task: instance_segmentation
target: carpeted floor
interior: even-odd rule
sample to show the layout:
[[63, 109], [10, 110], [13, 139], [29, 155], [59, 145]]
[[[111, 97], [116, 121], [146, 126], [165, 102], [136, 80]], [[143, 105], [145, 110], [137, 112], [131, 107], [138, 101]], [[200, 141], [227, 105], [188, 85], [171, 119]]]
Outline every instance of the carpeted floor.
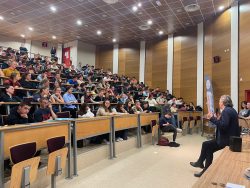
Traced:
[[[196, 134], [193, 135], [188, 135], [177, 138], [177, 142], [181, 144], [181, 146], [177, 148], [173, 148], [161, 146], [144, 145], [142, 149], [132, 149], [117, 156], [117, 158], [113, 160], [105, 159], [83, 170], [79, 171], [79, 176], [71, 180], [60, 180], [56, 185], [61, 188], [119, 188], [155, 188], [153, 187], [162, 188], [186, 188], [191, 187], [198, 180], [192, 175], [200, 170], [192, 167], [189, 164], [190, 161], [196, 161], [199, 155], [201, 147], [201, 143], [206, 139]], [[215, 158], [220, 154], [217, 151]]]

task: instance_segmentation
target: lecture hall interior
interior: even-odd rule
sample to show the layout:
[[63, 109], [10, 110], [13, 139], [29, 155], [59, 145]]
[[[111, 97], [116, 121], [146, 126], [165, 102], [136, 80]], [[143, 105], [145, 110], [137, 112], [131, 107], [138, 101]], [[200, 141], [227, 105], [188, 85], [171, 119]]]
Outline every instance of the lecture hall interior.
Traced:
[[0, 0], [0, 188], [125, 188], [220, 188], [250, 188], [250, 0]]

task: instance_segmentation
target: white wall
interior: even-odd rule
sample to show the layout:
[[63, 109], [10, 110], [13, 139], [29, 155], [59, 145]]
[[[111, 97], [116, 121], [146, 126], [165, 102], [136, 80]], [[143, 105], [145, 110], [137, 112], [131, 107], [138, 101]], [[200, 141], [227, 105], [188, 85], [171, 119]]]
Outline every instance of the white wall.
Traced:
[[19, 48], [23, 42], [24, 45], [25, 41], [24, 39], [13, 38], [13, 37], [0, 36], [0, 46], [9, 47], [10, 47], [14, 49], [19, 49]]
[[46, 47], [42, 47], [42, 42], [38, 41], [31, 41], [31, 53], [39, 54], [45, 56], [51, 56], [50, 51], [53, 45], [54, 46], [57, 48], [57, 44], [48, 42], [48, 46]]
[[81, 62], [83, 66], [84, 65], [88, 64], [90, 65], [94, 65], [95, 67], [95, 60], [96, 46], [94, 45], [85, 43], [81, 41], [78, 41], [77, 52], [77, 63]]

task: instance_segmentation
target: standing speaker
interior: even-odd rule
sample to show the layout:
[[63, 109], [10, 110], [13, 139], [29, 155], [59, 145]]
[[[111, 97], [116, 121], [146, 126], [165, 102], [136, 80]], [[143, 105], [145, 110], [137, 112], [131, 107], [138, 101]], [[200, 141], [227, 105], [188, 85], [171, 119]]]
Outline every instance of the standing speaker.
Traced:
[[230, 146], [229, 147], [231, 151], [236, 152], [241, 152], [242, 144], [242, 138], [241, 137], [231, 136], [230, 139]]

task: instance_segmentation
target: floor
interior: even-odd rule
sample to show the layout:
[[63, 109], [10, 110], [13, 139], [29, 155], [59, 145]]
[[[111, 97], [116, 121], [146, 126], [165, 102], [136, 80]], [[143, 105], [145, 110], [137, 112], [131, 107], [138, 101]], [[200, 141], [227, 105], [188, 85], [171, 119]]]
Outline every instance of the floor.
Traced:
[[[186, 135], [188, 136], [183, 136], [177, 139], [177, 142], [182, 145], [178, 148], [173, 148], [161, 146], [144, 145], [142, 149], [132, 149], [118, 155], [116, 159], [112, 160], [105, 159], [80, 171], [79, 172], [79, 176], [71, 180], [66, 180], [64, 179], [57, 182], [57, 187], [62, 188], [118, 188], [116, 187], [123, 188], [150, 188], [154, 187], [161, 188], [186, 188], [191, 187], [198, 180], [192, 175], [200, 170], [192, 167], [189, 164], [190, 161], [195, 161], [199, 156], [201, 144], [205, 139], [199, 135]], [[215, 156], [215, 158], [219, 155], [219, 151]]]

